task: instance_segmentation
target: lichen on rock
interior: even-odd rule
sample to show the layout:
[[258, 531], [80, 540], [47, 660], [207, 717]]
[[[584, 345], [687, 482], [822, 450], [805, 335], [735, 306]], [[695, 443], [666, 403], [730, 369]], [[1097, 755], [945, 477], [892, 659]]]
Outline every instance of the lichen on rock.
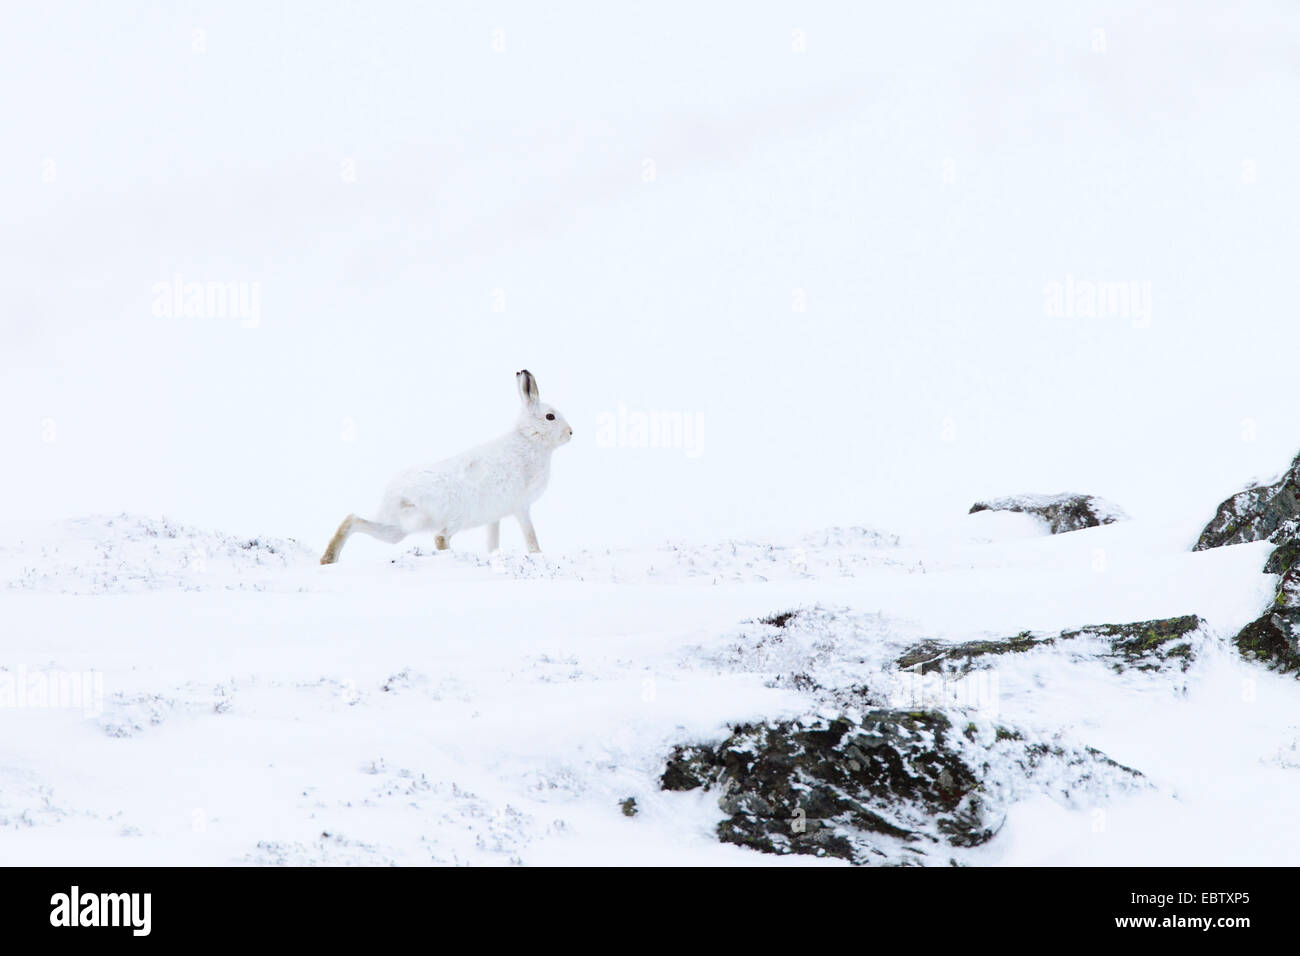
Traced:
[[1142, 670], [1158, 669], [1170, 662], [1177, 662], [1184, 671], [1195, 653], [1191, 637], [1204, 626], [1204, 622], [1197, 614], [1116, 625], [1109, 624], [1062, 632], [1061, 639], [1066, 640], [1085, 635], [1101, 636], [1110, 643], [1110, 657], [1115, 668], [1133, 667]]
[[979, 659], [1024, 652], [1079, 638], [1100, 638], [1110, 646], [1104, 655], [1117, 670], [1132, 668], [1143, 670], [1158, 669], [1175, 662], [1184, 671], [1195, 654], [1193, 636], [1205, 624], [1197, 615], [1186, 615], [1179, 617], [1121, 624], [1106, 624], [1062, 631], [1057, 634], [1037, 635], [1027, 631], [1003, 640], [983, 640], [954, 644], [926, 641], [911, 647], [895, 661], [900, 668], [927, 674], [937, 672], [963, 672], [971, 670]]
[[1131, 782], [1141, 775], [1090, 749], [1070, 751], [1054, 743], [1029, 740], [1017, 730], [968, 723], [966, 733], [957, 733], [945, 712], [879, 709], [861, 715], [739, 725], [721, 745], [677, 746], [660, 777], [662, 789], [718, 792], [718, 806], [726, 816], [717, 825], [718, 840], [770, 853], [796, 853], [839, 858], [855, 864], [911, 864], [949, 861], [954, 851], [987, 843], [1000, 828], [1008, 782], [1001, 777], [1016, 777], [1015, 787], [1047, 761], [1070, 790], [1096, 778]]
[[1053, 643], [1055, 637], [1037, 637], [1026, 631], [1012, 638], [1001, 640], [974, 641], [955, 644], [947, 644], [935, 641], [925, 641], [910, 648], [895, 661], [900, 668], [926, 674], [942, 671], [969, 669], [972, 661], [980, 657], [1013, 653], [1020, 653]]
[[1285, 607], [1267, 612], [1239, 632], [1234, 642], [1240, 652], [1249, 659], [1262, 661], [1281, 671], [1288, 672], [1300, 669], [1300, 607]]
[[1296, 647], [1300, 633], [1300, 454], [1281, 478], [1270, 484], [1251, 487], [1222, 502], [1192, 548], [1198, 551], [1229, 545], [1265, 540], [1278, 544], [1264, 566], [1265, 573], [1281, 575], [1273, 600], [1261, 616], [1240, 631], [1233, 642], [1247, 659], [1266, 661], [1285, 672], [1300, 668], [1300, 650]]
[[719, 791], [719, 806], [728, 815], [717, 827], [718, 839], [771, 853], [804, 853], [841, 858], [856, 863], [884, 862], [892, 855], [863, 836], [874, 835], [905, 843], [975, 847], [991, 838], [995, 828], [984, 812], [977, 775], [948, 744], [952, 724], [941, 712], [870, 711], [859, 722], [843, 718], [803, 725], [793, 722], [741, 725], [718, 747], [677, 747], [669, 761], [660, 782], [667, 791], [702, 787]]
[[[1272, 484], [1252, 487], [1235, 494], [1221, 503], [1214, 516], [1202, 531], [1192, 550], [1199, 551], [1229, 545], [1265, 540], [1281, 544], [1295, 542], [1300, 532], [1300, 455], [1297, 455], [1284, 475]], [[1295, 554], [1292, 548], [1290, 563], [1294, 562]]]

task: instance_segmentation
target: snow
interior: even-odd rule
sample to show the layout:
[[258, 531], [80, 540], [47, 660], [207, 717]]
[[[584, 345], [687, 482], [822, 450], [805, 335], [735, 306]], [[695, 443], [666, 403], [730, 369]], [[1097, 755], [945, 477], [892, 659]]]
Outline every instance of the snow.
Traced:
[[[1172, 546], [1179, 536], [1133, 522], [1055, 536], [991, 535], [983, 513], [957, 518], [947, 545], [871, 528], [836, 528], [768, 544], [740, 542], [532, 555], [371, 548], [326, 568], [295, 542], [260, 542], [129, 515], [3, 526], [0, 583], [11, 653], [29, 672], [102, 673], [99, 707], [0, 707], [6, 750], [0, 794], [0, 840], [8, 863], [244, 863], [477, 864], [609, 863], [804, 864], [716, 843], [716, 795], [660, 792], [657, 778], [673, 745], [721, 740], [734, 723], [836, 713], [842, 689], [863, 684], [897, 696], [902, 685], [889, 663], [919, 639], [954, 641], [1198, 612], [1207, 624], [1188, 672], [1113, 671], [1094, 646], [1066, 643], [996, 660], [996, 698], [951, 713], [1102, 751], [1145, 775], [1144, 787], [1111, 786], [1071, 795], [1051, 780], [1007, 778], [1008, 819], [991, 844], [960, 853], [963, 863], [1284, 862], [1296, 849], [1285, 825], [1300, 789], [1296, 682], [1239, 659], [1225, 642], [1269, 597], [1265, 542], [1192, 554]], [[776, 643], [759, 619], [797, 609]], [[618, 803], [633, 796], [639, 813], [626, 818]], [[820, 690], [789, 678], [809, 674]]]

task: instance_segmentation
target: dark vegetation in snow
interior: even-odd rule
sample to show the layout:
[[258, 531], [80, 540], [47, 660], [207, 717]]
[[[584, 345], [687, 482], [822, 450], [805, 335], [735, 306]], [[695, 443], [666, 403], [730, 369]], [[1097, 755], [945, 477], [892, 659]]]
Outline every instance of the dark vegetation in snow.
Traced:
[[786, 627], [797, 614], [797, 610], [788, 610], [759, 619], [759, 622], [773, 627], [780, 628]]

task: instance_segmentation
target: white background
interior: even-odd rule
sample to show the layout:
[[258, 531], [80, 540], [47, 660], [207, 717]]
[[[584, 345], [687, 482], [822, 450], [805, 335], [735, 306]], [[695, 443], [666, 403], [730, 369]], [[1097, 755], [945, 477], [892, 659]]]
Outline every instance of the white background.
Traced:
[[[369, 512], [396, 469], [449, 455], [507, 428], [516, 410], [513, 372], [528, 366], [577, 431], [535, 513], [544, 547], [596, 547], [861, 522], [893, 527], [961, 513], [981, 495], [1074, 490], [1109, 496], [1135, 515], [1195, 528], [1226, 493], [1279, 470], [1300, 446], [1287, 359], [1300, 343], [1294, 316], [1300, 131], [1296, 9], [1284, 4], [751, 4], [559, 4], [241, 3], [6, 5], [0, 17], [0, 85], [6, 90], [0, 172], [4, 306], [0, 314], [0, 423], [9, 460], [0, 477], [9, 517], [131, 511], [323, 543], [347, 511]], [[189, 282], [261, 282], [261, 324], [153, 316], [152, 287], [180, 273]], [[1046, 316], [1043, 289], [1066, 278], [1151, 283], [1151, 323]], [[619, 406], [702, 415], [702, 452], [597, 447], [596, 418]]]

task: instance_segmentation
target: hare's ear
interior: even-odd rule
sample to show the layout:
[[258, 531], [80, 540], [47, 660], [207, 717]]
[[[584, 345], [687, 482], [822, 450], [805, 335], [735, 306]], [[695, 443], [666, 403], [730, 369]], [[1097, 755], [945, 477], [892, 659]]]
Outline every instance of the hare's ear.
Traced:
[[522, 402], [526, 405], [536, 405], [539, 401], [539, 391], [536, 380], [528, 370], [517, 371], [517, 384]]

